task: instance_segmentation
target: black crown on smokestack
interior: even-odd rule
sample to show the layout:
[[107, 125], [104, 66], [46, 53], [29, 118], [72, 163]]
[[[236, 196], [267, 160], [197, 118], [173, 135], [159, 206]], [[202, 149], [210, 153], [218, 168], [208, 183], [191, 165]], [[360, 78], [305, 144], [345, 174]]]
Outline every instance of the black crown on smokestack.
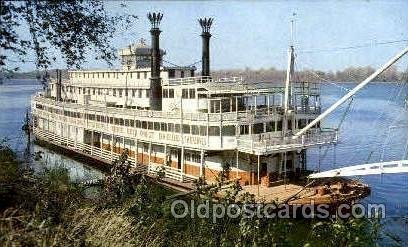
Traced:
[[198, 19], [200, 25], [202, 29], [202, 35], [201, 33], [202, 41], [202, 76], [210, 76], [210, 46], [209, 44], [211, 35], [210, 33], [210, 29], [213, 22], [213, 18], [202, 18]]
[[159, 28], [161, 21], [164, 15], [158, 12], [159, 13], [148, 13], [147, 16], [151, 24], [151, 31], [150, 29], [151, 37], [151, 73], [150, 92], [151, 90], [150, 99], [150, 108], [153, 110], [157, 110], [162, 111], [162, 90], [160, 74], [160, 66], [161, 62], [159, 42], [159, 37], [161, 32]]

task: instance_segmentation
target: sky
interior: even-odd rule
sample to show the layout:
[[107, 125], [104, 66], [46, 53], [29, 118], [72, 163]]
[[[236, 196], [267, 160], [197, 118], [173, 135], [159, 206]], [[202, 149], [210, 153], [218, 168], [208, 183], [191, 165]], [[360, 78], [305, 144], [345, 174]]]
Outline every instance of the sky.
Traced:
[[[160, 46], [168, 52], [164, 59], [178, 65], [188, 65], [201, 60], [201, 29], [197, 21], [198, 17], [211, 17], [215, 19], [212, 29], [211, 48], [211, 70], [224, 69], [241, 69], [248, 68], [257, 69], [274, 67], [280, 69], [286, 69], [288, 47], [291, 43], [290, 21], [294, 19], [294, 44], [297, 55], [297, 70], [309, 68], [326, 71], [340, 70], [350, 66], [366, 66], [379, 67], [401, 50], [408, 45], [408, 0], [403, 1], [208, 1], [111, 1], [105, 2], [107, 10], [112, 13], [136, 14], [139, 18], [130, 29], [119, 31], [113, 40], [112, 45], [117, 48], [124, 47], [144, 37], [150, 43], [149, 23], [145, 15], [150, 11], [159, 11], [164, 13], [161, 28]], [[83, 68], [102, 68], [108, 66], [102, 61], [96, 61], [90, 56]], [[408, 55], [398, 63], [399, 70], [408, 68]], [[34, 69], [33, 64], [20, 65], [23, 71]], [[351, 46], [364, 46], [358, 49], [339, 49]], [[406, 40], [402, 42], [383, 44], [378, 43], [395, 41]], [[125, 3], [127, 7], [121, 8], [120, 3]], [[64, 66], [60, 61], [56, 66]]]

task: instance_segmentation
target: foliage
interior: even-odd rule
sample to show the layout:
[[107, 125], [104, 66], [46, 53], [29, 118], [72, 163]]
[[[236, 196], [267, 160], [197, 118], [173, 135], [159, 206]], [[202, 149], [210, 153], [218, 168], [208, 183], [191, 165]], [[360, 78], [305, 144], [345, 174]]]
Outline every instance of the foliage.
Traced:
[[[214, 221], [212, 209], [208, 213], [208, 217], [200, 217], [194, 212], [183, 218], [174, 218], [171, 212], [171, 203], [176, 199], [183, 199], [194, 204], [209, 203], [209, 209], [217, 203], [227, 206], [234, 202], [240, 204], [251, 204], [255, 202], [253, 195], [246, 193], [238, 193], [242, 190], [238, 183], [234, 183], [225, 191], [221, 191], [222, 186], [211, 186], [197, 182], [197, 190], [190, 196], [175, 197], [172, 192], [157, 184], [154, 179], [132, 173], [127, 160], [127, 155], [123, 154], [113, 165], [111, 174], [107, 176], [102, 186], [105, 193], [101, 193], [97, 199], [88, 199], [83, 192], [83, 187], [70, 182], [67, 170], [60, 167], [46, 170], [39, 175], [28, 174], [20, 179], [15, 190], [24, 190], [24, 198], [31, 203], [25, 203], [20, 200], [14, 200], [14, 204], [1, 211], [0, 226], [0, 246], [7, 246], [300, 246], [371, 246], [375, 244], [381, 230], [378, 222], [365, 219], [355, 219], [297, 223], [295, 220], [271, 219], [264, 218], [258, 219], [239, 216], [235, 218], [221, 217]], [[314, 226], [300, 232], [299, 224]], [[13, 160], [13, 155], [8, 154], [9, 151], [2, 146], [7, 156]], [[18, 196], [23, 194], [18, 192], [12, 196]], [[179, 207], [175, 211], [185, 210]], [[224, 168], [228, 171], [228, 165]], [[11, 173], [9, 177], [15, 176]]]
[[[122, 25], [128, 25], [137, 17], [132, 15], [118, 15], [112, 16], [108, 14], [104, 7], [103, 2], [96, 0], [54, 1], [55, 0], [37, 1], [28, 0], [26, 1], [11, 1], [1, 0], [1, 4], [0, 8], [2, 28], [1, 27], [0, 46], [5, 52], [0, 55], [0, 66], [9, 67], [10, 58], [8, 54], [13, 54], [18, 56], [21, 62], [25, 62], [28, 54], [28, 50], [33, 50], [36, 56], [36, 64], [37, 68], [48, 68], [52, 61], [56, 61], [58, 54], [51, 47], [59, 51], [69, 67], [79, 67], [81, 63], [85, 61], [86, 55], [90, 47], [92, 47], [97, 59], [105, 60], [109, 65], [115, 57], [115, 51], [110, 45], [109, 41], [114, 37], [116, 29]], [[25, 28], [30, 37], [24, 37], [21, 32], [25, 32]]]

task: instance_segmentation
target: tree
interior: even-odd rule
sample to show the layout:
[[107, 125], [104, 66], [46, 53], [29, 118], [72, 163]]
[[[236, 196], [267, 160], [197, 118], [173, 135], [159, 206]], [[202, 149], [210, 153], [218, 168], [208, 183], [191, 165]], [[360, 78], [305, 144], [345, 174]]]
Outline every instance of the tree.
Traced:
[[[105, 9], [102, 1], [92, 0], [54, 1], [56, 0], [36, 1], [31, 0], [23, 1], [12, 1], [0, 0], [0, 20], [1, 24], [0, 39], [0, 46], [2, 51], [0, 57], [0, 66], [9, 70], [11, 61], [10, 56], [12, 53], [18, 57], [19, 62], [27, 62], [28, 50], [33, 50], [36, 56], [35, 61], [37, 69], [47, 69], [51, 63], [57, 59], [56, 54], [51, 52], [49, 48], [53, 48], [60, 52], [68, 67], [79, 67], [86, 59], [86, 53], [92, 50], [97, 56], [94, 58], [105, 60], [110, 66], [112, 59], [116, 58], [114, 49], [109, 42], [114, 35], [116, 30], [122, 25], [130, 25], [137, 17], [133, 15], [109, 15]], [[22, 37], [18, 32], [25, 28], [28, 28], [28, 38]]]

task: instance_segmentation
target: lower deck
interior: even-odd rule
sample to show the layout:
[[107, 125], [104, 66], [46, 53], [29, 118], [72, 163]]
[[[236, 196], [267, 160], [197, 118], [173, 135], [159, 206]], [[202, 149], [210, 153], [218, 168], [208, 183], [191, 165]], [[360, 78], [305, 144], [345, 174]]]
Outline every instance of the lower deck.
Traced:
[[[34, 127], [34, 133], [36, 137], [54, 144], [61, 145], [79, 153], [84, 153], [98, 160], [109, 163], [118, 158], [123, 152], [127, 152], [129, 161], [134, 168], [151, 174], [155, 174], [164, 169], [165, 174], [165, 178], [171, 179], [185, 183], [192, 182], [200, 177], [209, 183], [215, 182], [219, 177], [220, 172], [227, 168], [227, 179], [238, 179], [241, 185], [266, 185], [283, 179], [284, 177], [299, 176], [302, 171], [306, 170], [305, 150], [273, 154], [266, 156], [253, 155], [239, 152], [235, 150], [214, 152], [216, 151], [200, 150], [187, 147], [173, 146], [164, 144], [142, 141], [112, 134], [108, 134], [84, 129], [80, 130], [76, 129], [67, 134], [68, 131], [54, 131], [38, 127]], [[67, 129], [71, 128], [67, 125]]]

